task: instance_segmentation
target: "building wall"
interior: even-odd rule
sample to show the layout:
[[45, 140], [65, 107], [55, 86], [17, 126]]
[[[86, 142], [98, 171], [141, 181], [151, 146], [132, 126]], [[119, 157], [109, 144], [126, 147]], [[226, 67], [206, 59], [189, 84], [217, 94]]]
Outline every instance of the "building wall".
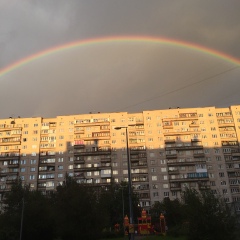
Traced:
[[[100, 185], [108, 185], [112, 181], [119, 182], [128, 180], [126, 141], [126, 126], [128, 135], [128, 142], [130, 153], [132, 184], [136, 192], [138, 192], [141, 200], [141, 206], [148, 207], [156, 201], [160, 201], [165, 197], [172, 199], [180, 196], [182, 190], [186, 187], [192, 187], [198, 189], [211, 189], [216, 193], [222, 194], [227, 202], [240, 202], [239, 182], [240, 172], [240, 106], [232, 106], [228, 108], [217, 108], [213, 107], [144, 111], [140, 113], [126, 113], [128, 112], [86, 114], [66, 116], [58, 116], [54, 118], [12, 118], [0, 120], [0, 188], [1, 194], [9, 190], [14, 179], [20, 176], [25, 183], [29, 183], [32, 189], [38, 189], [46, 193], [55, 189], [57, 185], [62, 183], [66, 172], [76, 178], [78, 182]], [[123, 127], [117, 131], [115, 127]]]

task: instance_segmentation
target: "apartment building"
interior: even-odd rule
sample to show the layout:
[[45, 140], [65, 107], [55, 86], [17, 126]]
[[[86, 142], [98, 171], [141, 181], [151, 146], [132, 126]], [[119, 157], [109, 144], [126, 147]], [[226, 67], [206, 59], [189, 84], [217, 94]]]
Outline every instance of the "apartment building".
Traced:
[[[127, 138], [128, 142], [131, 167], [132, 184], [135, 191], [139, 194], [141, 206], [146, 207], [151, 206], [155, 201], [160, 201], [165, 197], [172, 199], [180, 197], [181, 192], [186, 186], [198, 189], [210, 189], [215, 193], [221, 193], [228, 203], [240, 201], [240, 105], [227, 108], [218, 108], [212, 107], [157, 110], [134, 113], [121, 112], [115, 113], [95, 113], [47, 118], [36, 117], [32, 118], [12, 118], [0, 120], [0, 192], [1, 196], [10, 189], [13, 180], [19, 177], [33, 189], [38, 189], [47, 194], [63, 182], [66, 173], [76, 178], [79, 183], [85, 183], [106, 186], [113, 182], [128, 181], [128, 173]], [[236, 207], [239, 212], [240, 208], [236, 203]], [[117, 131], [116, 127], [123, 127]]]

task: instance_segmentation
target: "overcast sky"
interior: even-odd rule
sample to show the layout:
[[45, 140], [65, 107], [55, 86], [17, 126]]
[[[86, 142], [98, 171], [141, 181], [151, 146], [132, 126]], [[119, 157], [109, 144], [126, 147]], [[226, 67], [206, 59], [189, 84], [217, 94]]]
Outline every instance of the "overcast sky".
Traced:
[[[240, 71], [239, 66], [209, 55], [180, 47], [160, 44], [115, 42], [110, 43], [91, 45], [56, 53], [34, 61], [5, 75], [0, 77], [0, 118], [21, 116], [26, 117], [36, 116], [51, 117], [62, 115], [96, 112], [129, 111], [128, 112], [179, 107], [190, 107], [211, 106], [224, 107], [235, 104], [240, 104], [239, 94], [240, 84]], [[240, 0], [234, 0], [87, 0], [0, 0], [0, 69], [29, 56], [55, 46], [62, 45], [75, 41], [113, 36], [140, 36], [172, 39], [189, 42], [222, 52], [240, 59]]]

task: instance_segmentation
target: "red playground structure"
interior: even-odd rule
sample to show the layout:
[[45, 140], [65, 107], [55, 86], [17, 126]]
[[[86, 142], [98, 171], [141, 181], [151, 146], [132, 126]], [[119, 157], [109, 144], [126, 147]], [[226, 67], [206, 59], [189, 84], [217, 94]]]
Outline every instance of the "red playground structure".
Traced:
[[151, 221], [151, 216], [147, 216], [146, 210], [143, 209], [141, 215], [142, 216], [138, 218], [138, 233], [141, 235], [148, 235], [152, 233], [153, 233], [153, 231]]

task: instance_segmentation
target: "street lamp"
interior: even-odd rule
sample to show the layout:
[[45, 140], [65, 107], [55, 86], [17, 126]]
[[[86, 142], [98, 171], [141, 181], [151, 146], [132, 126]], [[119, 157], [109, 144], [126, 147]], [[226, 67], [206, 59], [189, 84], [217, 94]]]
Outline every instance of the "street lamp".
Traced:
[[[115, 127], [115, 130], [125, 129], [126, 131], [126, 140], [127, 154], [128, 170], [128, 186], [129, 202], [129, 212], [130, 210], [129, 216], [130, 224], [133, 225], [133, 217], [132, 200], [132, 185], [131, 172], [131, 168], [130, 155], [128, 143], [128, 127]], [[134, 235], [132, 232], [131, 234], [131, 238], [132, 240], [134, 239]]]

